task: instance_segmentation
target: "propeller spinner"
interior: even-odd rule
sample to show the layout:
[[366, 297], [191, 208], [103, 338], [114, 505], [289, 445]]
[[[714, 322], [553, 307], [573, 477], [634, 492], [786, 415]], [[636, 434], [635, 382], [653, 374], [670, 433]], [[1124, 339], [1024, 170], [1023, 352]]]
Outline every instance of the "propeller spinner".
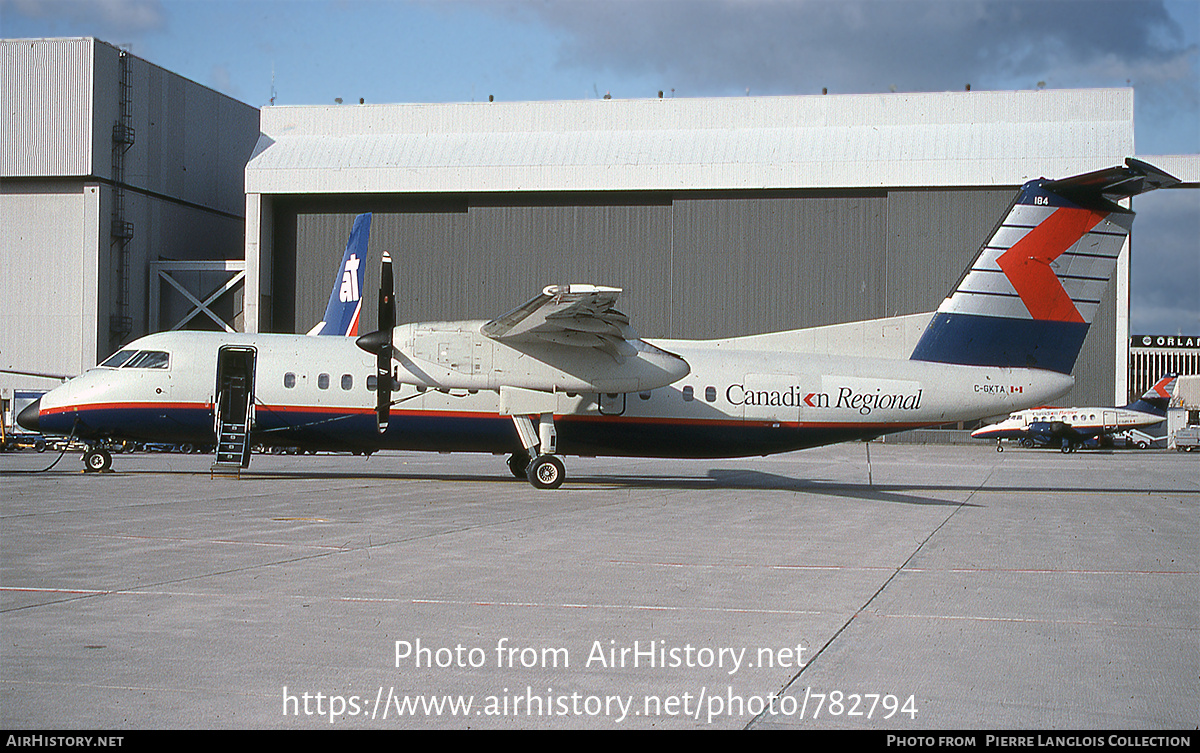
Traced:
[[390, 255], [385, 251], [382, 259], [379, 298], [378, 330], [362, 336], [356, 339], [356, 345], [365, 351], [376, 355], [377, 401], [376, 411], [378, 433], [386, 432], [389, 419], [393, 379], [391, 371], [393, 340], [393, 331], [396, 323], [395, 318], [393, 271]]

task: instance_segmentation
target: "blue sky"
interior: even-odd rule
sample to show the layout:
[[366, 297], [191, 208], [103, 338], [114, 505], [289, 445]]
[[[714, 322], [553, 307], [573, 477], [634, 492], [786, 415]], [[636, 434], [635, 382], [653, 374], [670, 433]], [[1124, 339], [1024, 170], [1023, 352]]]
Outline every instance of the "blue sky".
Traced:
[[[114, 44], [126, 44], [140, 57], [252, 105], [327, 104], [340, 97], [347, 102], [414, 102], [588, 99], [610, 94], [618, 98], [727, 96], [870, 92], [1013, 89], [1134, 86], [1137, 154], [1200, 154], [1200, 2], [1193, 0], [587, 0], [0, 0], [0, 37], [94, 36]], [[1137, 200], [1130, 328], [1135, 333], [1200, 334], [1200, 190], [1157, 192]]]

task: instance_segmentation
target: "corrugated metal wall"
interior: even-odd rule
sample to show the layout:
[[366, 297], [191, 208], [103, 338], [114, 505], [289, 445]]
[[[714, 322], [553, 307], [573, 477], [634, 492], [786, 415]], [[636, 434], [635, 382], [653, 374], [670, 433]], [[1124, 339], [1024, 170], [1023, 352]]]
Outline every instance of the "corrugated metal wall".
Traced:
[[93, 40], [0, 40], [0, 113], [0, 175], [7, 177], [48, 177], [83, 176], [92, 173]]
[[[73, 375], [93, 365], [122, 343], [159, 326], [147, 322], [148, 262], [159, 258], [180, 259], [239, 258], [244, 250], [244, 166], [258, 138], [258, 110], [132, 56], [127, 57], [130, 86], [126, 91], [135, 138], [123, 153], [125, 182], [122, 221], [132, 225], [132, 238], [127, 239], [128, 276], [119, 275], [121, 244], [114, 236], [114, 126], [121, 112], [121, 62], [119, 49], [96, 39], [73, 39], [0, 40], [0, 250], [7, 275], [0, 284], [0, 361], [7, 368]], [[123, 285], [128, 288], [121, 314], [132, 319], [132, 332], [112, 327], [109, 316], [118, 312], [116, 291]], [[41, 384], [23, 377], [0, 375], [0, 390]]]

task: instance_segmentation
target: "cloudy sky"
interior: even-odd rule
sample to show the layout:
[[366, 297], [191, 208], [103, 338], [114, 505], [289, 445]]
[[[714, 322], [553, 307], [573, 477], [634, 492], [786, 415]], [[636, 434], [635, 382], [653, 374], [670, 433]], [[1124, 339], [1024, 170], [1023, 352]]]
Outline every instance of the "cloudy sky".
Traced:
[[[1138, 156], [1200, 153], [1200, 1], [1181, 0], [429, 0], [0, 0], [0, 35], [5, 37], [92, 36], [129, 47], [135, 55], [252, 105], [351, 102], [415, 102], [584, 99], [610, 95], [623, 98], [736, 96], [899, 91], [986, 90], [1132, 86], [1135, 90], [1135, 131]], [[1200, 334], [1200, 190], [1157, 192], [1136, 200], [1135, 253], [1132, 268], [1132, 333]]]

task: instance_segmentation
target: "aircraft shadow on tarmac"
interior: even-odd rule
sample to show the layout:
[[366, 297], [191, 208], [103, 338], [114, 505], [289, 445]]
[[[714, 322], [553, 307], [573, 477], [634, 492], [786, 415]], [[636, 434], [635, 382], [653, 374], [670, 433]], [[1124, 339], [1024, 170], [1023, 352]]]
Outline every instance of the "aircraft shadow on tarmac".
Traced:
[[[845, 497], [859, 500], [918, 505], [983, 507], [975, 502], [927, 496], [913, 492], [953, 495], [980, 493], [1025, 494], [1146, 494], [1147, 490], [1122, 487], [1047, 486], [928, 483], [892, 484], [855, 483], [797, 478], [747, 469], [709, 468], [703, 476], [657, 475], [575, 475], [569, 479], [563, 489], [640, 489], [712, 491], [720, 490], [776, 491]], [[353, 479], [466, 483], [521, 483], [520, 479], [494, 474], [449, 473], [383, 469], [330, 471], [289, 470], [244, 470], [237, 479], [242, 482], [289, 480], [349, 480]], [[127, 476], [134, 475], [203, 475], [207, 473], [189, 469], [157, 469], [152, 471], [134, 470], [99, 475]], [[1200, 495], [1200, 488], [1163, 488], [1154, 490], [1156, 494]], [[552, 492], [541, 495], [552, 497]]]
[[[712, 491], [719, 490], [775, 491], [836, 496], [871, 501], [919, 505], [952, 506], [978, 506], [971, 503], [905, 493], [917, 489], [952, 493], [977, 491], [978, 487], [966, 485], [888, 485], [824, 481], [795, 478], [753, 470], [711, 468], [702, 476], [644, 475], [577, 475], [570, 478], [564, 488], [615, 489], [639, 489]], [[390, 470], [364, 471], [328, 471], [276, 470], [244, 471], [238, 479], [247, 482], [258, 480], [348, 480], [352, 479], [470, 483], [517, 483], [522, 480], [496, 474], [481, 474], [398, 471]], [[197, 475], [196, 471], [174, 470], [152, 470], [148, 473]], [[138, 474], [142, 471], [127, 471], [119, 475]]]

